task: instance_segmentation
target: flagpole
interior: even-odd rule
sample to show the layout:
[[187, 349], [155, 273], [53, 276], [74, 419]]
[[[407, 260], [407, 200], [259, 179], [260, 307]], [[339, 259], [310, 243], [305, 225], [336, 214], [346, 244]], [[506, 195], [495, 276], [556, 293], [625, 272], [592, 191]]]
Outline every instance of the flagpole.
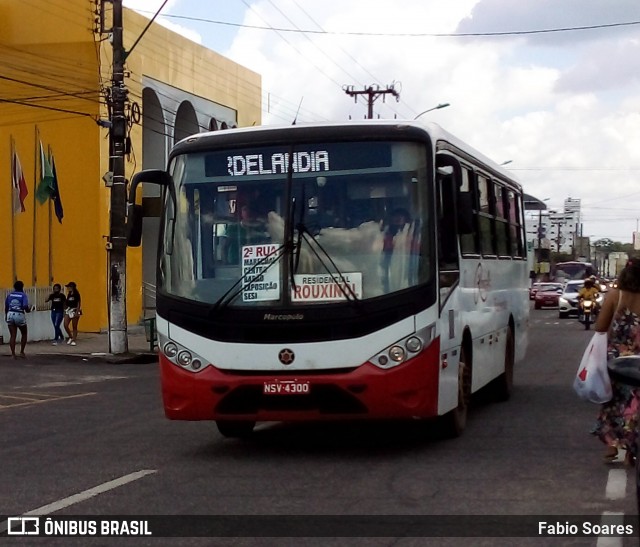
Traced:
[[32, 253], [32, 286], [36, 286], [37, 279], [36, 266], [36, 225], [37, 207], [36, 194], [37, 190], [38, 156], [39, 132], [37, 124], [35, 127], [35, 143], [34, 166], [34, 175], [33, 210], [33, 230]]
[[15, 195], [16, 190], [14, 186], [14, 169], [15, 171], [14, 163], [15, 143], [12, 135], [10, 135], [10, 161], [9, 163], [11, 171], [10, 179], [11, 181], [11, 193], [9, 201], [11, 208], [11, 230], [12, 252], [12, 284], [17, 280], [16, 261], [16, 245], [15, 236], [16, 232], [15, 225]]
[[[53, 280], [53, 275], [52, 271], [53, 267], [52, 258], [53, 253], [52, 250], [52, 201], [50, 198], [48, 201], [48, 239], [49, 253], [48, 276], [48, 284], [52, 286]], [[50, 159], [52, 154], [51, 150], [51, 146], [49, 144], [48, 149], [48, 153]]]

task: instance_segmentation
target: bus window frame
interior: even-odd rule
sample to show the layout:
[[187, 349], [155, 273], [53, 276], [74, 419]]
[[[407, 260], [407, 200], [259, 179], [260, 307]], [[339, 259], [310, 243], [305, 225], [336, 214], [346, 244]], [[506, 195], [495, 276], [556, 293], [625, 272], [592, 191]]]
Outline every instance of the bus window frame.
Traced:
[[[489, 258], [493, 259], [498, 258], [496, 247], [495, 208], [495, 197], [493, 193], [493, 180], [491, 176], [481, 169], [476, 169], [476, 185], [478, 197], [478, 210], [477, 212], [481, 255], [485, 258]], [[487, 211], [483, 211], [482, 190], [480, 183], [481, 177], [486, 183], [486, 192], [487, 196], [486, 201]], [[482, 219], [487, 221], [488, 232], [483, 233]], [[489, 237], [487, 241], [486, 236], [487, 233]]]
[[[476, 175], [474, 167], [464, 162], [460, 162], [461, 167], [461, 184], [458, 190], [458, 196], [464, 191], [471, 195], [471, 224], [473, 229], [471, 234], [460, 234], [460, 252], [462, 257], [481, 257], [481, 252], [479, 235], [478, 212], [478, 195], [476, 183]], [[469, 252], [465, 250], [462, 238], [466, 236], [472, 236], [473, 250]], [[468, 190], [463, 190], [464, 176], [462, 173], [467, 173]]]

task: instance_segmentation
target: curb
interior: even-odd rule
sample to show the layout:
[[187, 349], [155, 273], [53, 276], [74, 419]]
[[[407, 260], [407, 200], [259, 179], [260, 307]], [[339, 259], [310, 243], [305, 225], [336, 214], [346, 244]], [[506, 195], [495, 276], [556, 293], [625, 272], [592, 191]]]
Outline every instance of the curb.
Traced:
[[69, 361], [75, 361], [112, 364], [149, 364], [158, 362], [158, 354], [150, 352], [144, 352], [140, 353], [111, 354], [107, 353], [72, 353], [67, 354], [55, 353], [39, 353], [27, 354], [31, 360], [58, 361], [62, 359]]
[[143, 364], [158, 363], [158, 354], [155, 352], [146, 352], [142, 353], [109, 354], [90, 354], [84, 358], [90, 361], [114, 364]]

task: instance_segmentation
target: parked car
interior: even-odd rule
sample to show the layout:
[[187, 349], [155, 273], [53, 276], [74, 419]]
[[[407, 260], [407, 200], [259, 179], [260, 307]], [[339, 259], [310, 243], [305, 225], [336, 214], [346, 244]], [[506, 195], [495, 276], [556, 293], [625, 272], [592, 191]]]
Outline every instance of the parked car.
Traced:
[[536, 291], [534, 299], [534, 309], [540, 309], [543, 307], [558, 307], [560, 294], [563, 292], [563, 285], [560, 283], [543, 283], [541, 287]]
[[[559, 298], [559, 318], [565, 318], [571, 316], [578, 316], [579, 312], [578, 303], [578, 292], [584, 285], [584, 280], [571, 280], [565, 284], [563, 292]], [[599, 293], [596, 302], [598, 306], [602, 305], [604, 298], [603, 293]]]

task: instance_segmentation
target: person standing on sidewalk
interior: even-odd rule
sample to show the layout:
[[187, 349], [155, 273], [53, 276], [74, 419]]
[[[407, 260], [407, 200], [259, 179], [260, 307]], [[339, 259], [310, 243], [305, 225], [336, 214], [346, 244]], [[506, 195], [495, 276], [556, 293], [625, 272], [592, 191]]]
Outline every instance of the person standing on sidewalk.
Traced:
[[66, 297], [66, 302], [64, 322], [64, 327], [68, 335], [67, 344], [75, 346], [78, 332], [78, 323], [79, 319], [82, 314], [81, 303], [81, 298], [75, 282], [71, 281], [65, 286], [68, 290]]
[[63, 321], [66, 302], [66, 296], [62, 292], [60, 284], [57, 283], [53, 285], [53, 291], [47, 298], [45, 302], [51, 302], [51, 320], [54, 327], [54, 336], [53, 345], [57, 345], [59, 342], [64, 342], [64, 336], [61, 329], [61, 325]]
[[20, 358], [26, 358], [25, 351], [27, 341], [27, 336], [28, 332], [26, 320], [26, 314], [33, 310], [29, 305], [27, 296], [24, 292], [24, 285], [22, 281], [16, 281], [14, 284], [14, 291], [8, 294], [5, 300], [5, 312], [10, 338], [9, 344], [13, 359], [17, 358], [15, 351], [17, 332], [20, 331], [21, 337], [21, 341]]

